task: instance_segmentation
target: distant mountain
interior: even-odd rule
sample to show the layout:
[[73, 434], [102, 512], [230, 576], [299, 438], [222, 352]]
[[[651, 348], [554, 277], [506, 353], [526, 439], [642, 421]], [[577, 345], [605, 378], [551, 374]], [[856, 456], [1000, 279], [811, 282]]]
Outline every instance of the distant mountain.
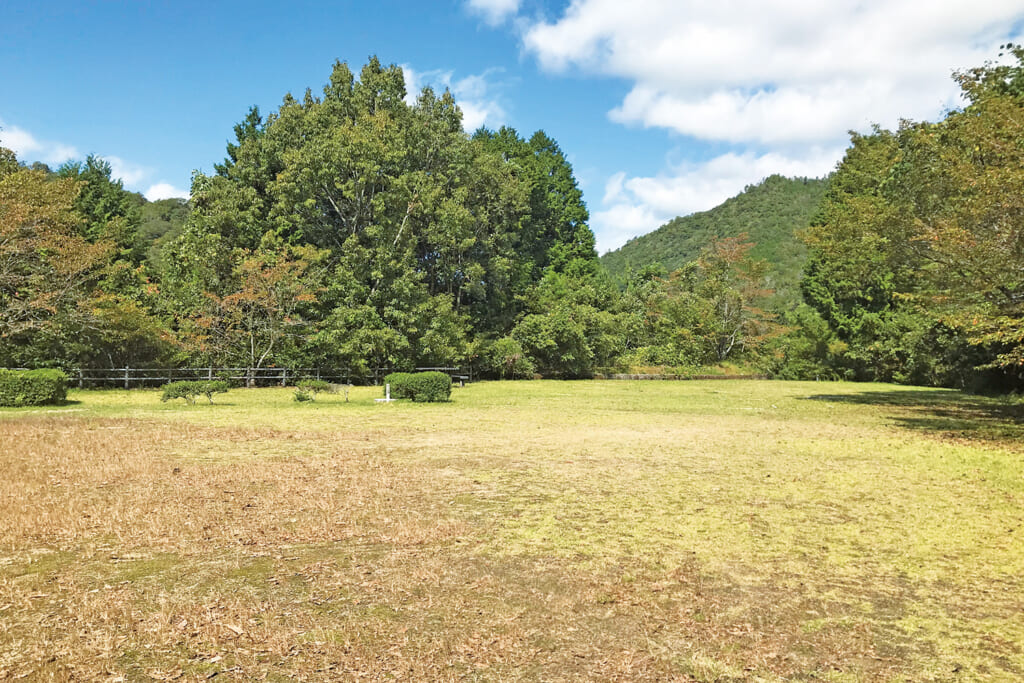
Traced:
[[794, 233], [806, 227], [817, 210], [825, 191], [827, 179], [787, 178], [774, 174], [711, 210], [676, 218], [650, 233], [634, 238], [620, 248], [601, 257], [602, 264], [617, 280], [624, 281], [631, 273], [658, 262], [670, 273], [696, 258], [712, 238], [734, 237], [744, 232], [755, 246], [751, 251], [752, 256], [770, 263], [769, 284], [776, 292], [777, 303], [783, 304], [799, 299], [798, 285], [807, 250]]

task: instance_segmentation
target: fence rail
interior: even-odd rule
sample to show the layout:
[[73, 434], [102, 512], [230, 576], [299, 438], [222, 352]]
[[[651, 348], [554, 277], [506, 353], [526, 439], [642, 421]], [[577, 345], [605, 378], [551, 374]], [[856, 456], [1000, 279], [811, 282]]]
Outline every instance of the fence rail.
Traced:
[[[267, 386], [285, 386], [305, 377], [337, 383], [369, 385], [379, 385], [392, 370], [385, 368], [374, 369], [371, 374], [359, 375], [344, 369], [334, 368], [286, 368], [282, 367], [238, 368], [212, 366], [203, 368], [83, 368], [68, 371], [69, 381], [81, 388], [89, 388], [117, 386], [125, 389], [158, 386], [171, 381], [224, 379], [243, 383], [246, 387]], [[435, 370], [445, 372], [458, 381], [471, 380], [471, 373], [460, 368], [417, 368], [417, 370]]]

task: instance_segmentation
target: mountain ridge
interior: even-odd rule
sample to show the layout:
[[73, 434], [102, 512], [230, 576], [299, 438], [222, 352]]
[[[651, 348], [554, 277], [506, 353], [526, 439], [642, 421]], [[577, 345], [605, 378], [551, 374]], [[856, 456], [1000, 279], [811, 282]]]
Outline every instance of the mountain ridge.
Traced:
[[827, 178], [788, 178], [777, 174], [769, 176], [757, 184], [748, 186], [740, 193], [709, 210], [674, 218], [650, 233], [633, 238], [620, 248], [600, 256], [601, 264], [619, 282], [627, 281], [629, 274], [658, 263], [670, 273], [696, 258], [702, 249], [715, 238], [736, 237], [744, 233], [755, 246], [750, 250], [753, 257], [769, 263], [768, 285], [776, 291], [775, 302], [785, 304], [799, 300], [799, 282], [806, 257], [806, 248], [796, 235], [797, 231], [807, 227], [818, 209], [827, 185]]

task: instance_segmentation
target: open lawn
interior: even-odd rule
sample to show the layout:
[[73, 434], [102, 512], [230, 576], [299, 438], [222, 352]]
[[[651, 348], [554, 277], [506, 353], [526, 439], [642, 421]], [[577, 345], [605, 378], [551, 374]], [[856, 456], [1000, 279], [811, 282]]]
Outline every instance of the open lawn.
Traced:
[[372, 403], [380, 388], [355, 388], [348, 404], [341, 395], [320, 395], [314, 404], [296, 404], [286, 389], [233, 390], [210, 404], [160, 403], [157, 391], [71, 392], [67, 406], [0, 410], [0, 678], [98, 680], [291, 679], [491, 681], [1016, 680], [1024, 677], [1024, 414], [1021, 404], [944, 391], [881, 385], [768, 382], [550, 382], [479, 383], [454, 391], [451, 404]]

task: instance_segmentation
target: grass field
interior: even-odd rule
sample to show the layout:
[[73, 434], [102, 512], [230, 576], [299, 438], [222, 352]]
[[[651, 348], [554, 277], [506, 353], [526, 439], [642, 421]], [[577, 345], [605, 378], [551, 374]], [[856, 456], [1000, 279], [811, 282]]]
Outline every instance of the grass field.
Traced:
[[455, 390], [451, 404], [372, 403], [380, 389], [362, 388], [299, 405], [285, 389], [233, 390], [210, 405], [161, 404], [158, 391], [71, 392], [67, 406], [0, 411], [0, 678], [96, 680], [466, 680], [470, 681], [1017, 680], [1024, 677], [1024, 414], [1021, 403], [889, 385], [765, 382], [593, 382], [482, 383]]

